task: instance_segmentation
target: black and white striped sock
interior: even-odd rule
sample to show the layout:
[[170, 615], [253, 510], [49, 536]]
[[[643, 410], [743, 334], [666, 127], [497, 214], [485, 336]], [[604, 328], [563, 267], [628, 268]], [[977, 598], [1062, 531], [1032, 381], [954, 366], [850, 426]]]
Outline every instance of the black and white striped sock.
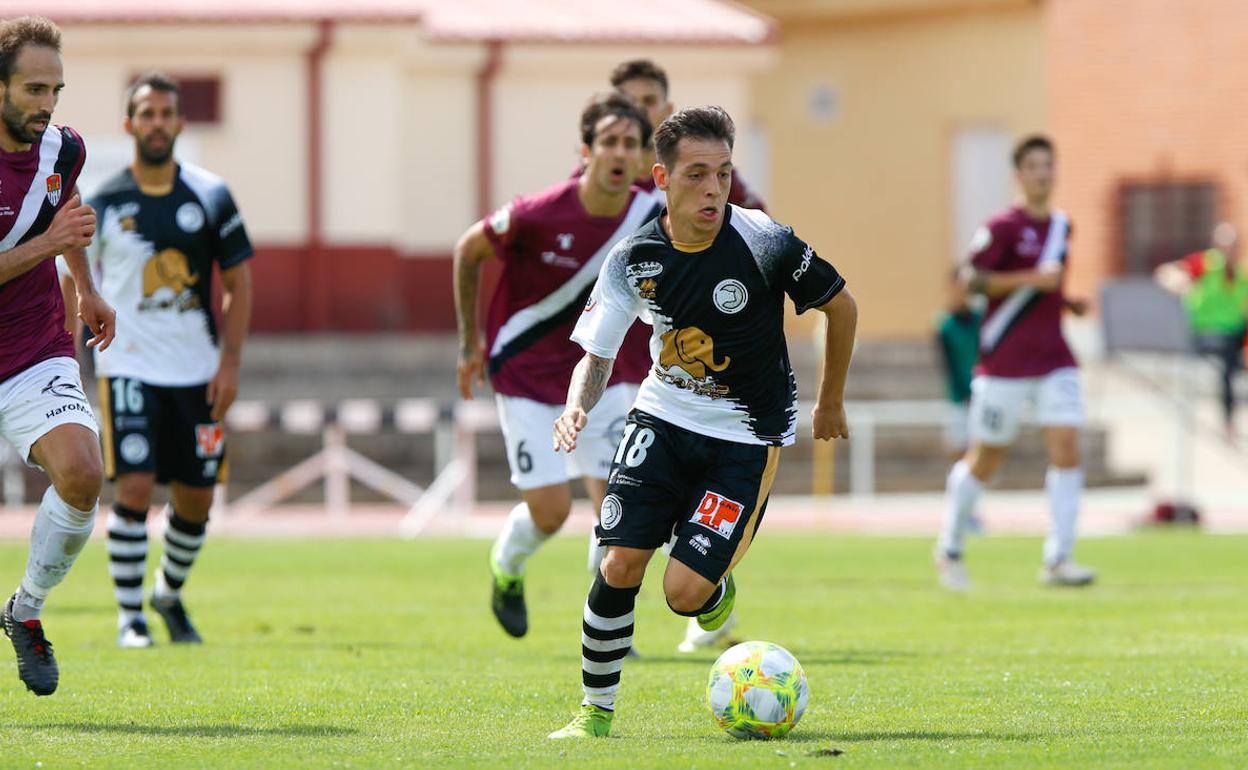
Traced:
[[194, 561], [205, 539], [206, 523], [196, 523], [184, 520], [170, 506], [164, 538], [164, 549], [155, 594], [163, 598], [175, 598], [186, 581]]
[[590, 589], [584, 610], [582, 637], [582, 678], [585, 697], [583, 702], [607, 709], [614, 709], [615, 695], [619, 688], [622, 665], [631, 647], [634, 627], [634, 609], [639, 587], [615, 588], [608, 585], [599, 573]]
[[107, 520], [107, 551], [109, 558], [109, 573], [114, 583], [115, 595], [119, 608], [119, 626], [123, 627], [136, 618], [142, 616], [143, 582], [148, 545], [146, 522], [147, 512], [129, 508], [115, 502]]

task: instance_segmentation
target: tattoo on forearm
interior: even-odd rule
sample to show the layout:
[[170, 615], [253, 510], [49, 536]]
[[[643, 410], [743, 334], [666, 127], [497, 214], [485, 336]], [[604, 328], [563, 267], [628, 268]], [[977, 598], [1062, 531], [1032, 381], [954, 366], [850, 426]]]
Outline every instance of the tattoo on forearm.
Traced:
[[575, 368], [569, 392], [570, 396], [568, 406], [578, 406], [587, 412], [596, 405], [605, 389], [613, 368], [613, 359], [601, 358], [588, 353]]

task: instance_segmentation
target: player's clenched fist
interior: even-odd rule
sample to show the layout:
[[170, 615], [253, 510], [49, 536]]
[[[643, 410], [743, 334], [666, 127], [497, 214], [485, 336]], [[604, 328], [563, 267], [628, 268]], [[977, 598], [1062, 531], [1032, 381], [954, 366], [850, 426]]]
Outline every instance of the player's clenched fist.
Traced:
[[577, 434], [587, 425], [587, 413], [581, 408], [567, 408], [554, 423], [554, 451], [572, 452], [576, 447]]
[[96, 222], [96, 214], [92, 207], [82, 204], [80, 196], [76, 193], [55, 215], [46, 232], [46, 236], [54, 250], [61, 253], [71, 249], [88, 247], [95, 232]]
[[843, 406], [823, 408], [817, 407], [812, 411], [813, 437], [818, 440], [849, 439], [849, 433], [847, 420]]

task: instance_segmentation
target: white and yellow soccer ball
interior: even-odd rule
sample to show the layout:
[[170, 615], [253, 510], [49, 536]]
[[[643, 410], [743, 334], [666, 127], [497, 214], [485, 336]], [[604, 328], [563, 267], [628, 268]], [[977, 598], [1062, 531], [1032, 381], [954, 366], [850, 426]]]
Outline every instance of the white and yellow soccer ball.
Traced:
[[722, 654], [712, 666], [707, 687], [707, 701], [716, 723], [734, 737], [742, 739], [760, 739], [781, 738], [788, 734], [802, 717], [808, 701], [809, 691], [806, 677], [802, 667], [795, 657], [781, 646], [766, 641], [750, 641], [733, 646]]

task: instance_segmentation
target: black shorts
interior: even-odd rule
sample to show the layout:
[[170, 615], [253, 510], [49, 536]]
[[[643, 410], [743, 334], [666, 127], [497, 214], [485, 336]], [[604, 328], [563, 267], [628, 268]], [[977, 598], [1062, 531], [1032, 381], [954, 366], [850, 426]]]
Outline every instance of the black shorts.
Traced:
[[679, 427], [635, 409], [628, 416], [624, 436], [613, 463], [596, 533], [601, 544], [654, 550], [676, 535], [671, 556], [712, 582], [718, 582], [745, 555], [761, 522], [778, 465], [779, 447], [747, 444], [707, 437]]
[[223, 424], [211, 420], [206, 384], [184, 387], [153, 386], [131, 377], [99, 378], [102, 438], [106, 474], [111, 481], [123, 473], [155, 473], [157, 483], [165, 484], [175, 481], [194, 487], [209, 487], [226, 480], [226, 462]]

